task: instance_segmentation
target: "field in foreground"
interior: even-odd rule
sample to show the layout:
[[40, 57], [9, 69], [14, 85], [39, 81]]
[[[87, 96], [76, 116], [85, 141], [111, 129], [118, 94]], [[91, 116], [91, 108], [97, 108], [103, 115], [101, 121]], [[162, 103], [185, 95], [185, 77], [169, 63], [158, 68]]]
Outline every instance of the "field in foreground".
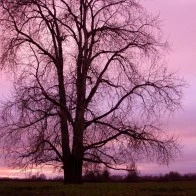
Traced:
[[10, 195], [17, 196], [34, 196], [38, 195], [45, 196], [51, 196], [55, 195], [59, 196], [63, 195], [68, 196], [141, 196], [169, 196], [196, 196], [196, 182], [190, 181], [192, 182], [153, 182], [131, 183], [88, 183], [81, 185], [64, 185], [60, 182], [0, 182], [0, 196], [6, 195], [4, 196]]

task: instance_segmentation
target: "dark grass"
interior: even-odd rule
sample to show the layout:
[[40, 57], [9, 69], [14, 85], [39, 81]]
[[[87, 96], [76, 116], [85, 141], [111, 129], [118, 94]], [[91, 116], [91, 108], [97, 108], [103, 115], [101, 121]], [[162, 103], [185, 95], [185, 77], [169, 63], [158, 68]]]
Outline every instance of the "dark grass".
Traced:
[[141, 196], [150, 196], [148, 195], [157, 196], [196, 196], [196, 182], [192, 181], [182, 182], [183, 181], [175, 182], [151, 182], [129, 183], [86, 183], [82, 185], [63, 185], [62, 182], [17, 182], [0, 182], [0, 195], [3, 196], [11, 195], [16, 196], [34, 196], [38, 195], [45, 196], [51, 196], [55, 195], [59, 196], [63, 195], [68, 196]]

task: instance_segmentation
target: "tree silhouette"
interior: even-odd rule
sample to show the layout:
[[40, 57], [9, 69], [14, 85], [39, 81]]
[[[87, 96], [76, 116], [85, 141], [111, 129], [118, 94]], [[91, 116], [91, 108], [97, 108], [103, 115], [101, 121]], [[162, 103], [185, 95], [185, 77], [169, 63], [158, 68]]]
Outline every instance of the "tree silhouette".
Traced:
[[169, 73], [164, 65], [160, 63], [160, 59], [167, 45], [162, 40], [157, 18], [147, 14], [140, 4], [134, 0], [13, 0], [1, 0], [0, 5], [1, 45], [1, 66], [14, 74], [14, 86], [11, 99], [5, 102], [2, 108], [2, 121], [1, 136], [7, 156], [7, 160], [11, 162], [12, 166], [23, 167], [42, 165], [52, 165], [63, 169], [65, 183], [81, 183], [82, 168], [83, 162], [101, 163], [109, 168], [118, 169], [126, 169], [125, 165], [138, 159], [148, 158], [150, 160], [156, 160], [161, 163], [166, 163], [175, 156], [178, 148], [175, 138], [164, 136], [164, 132], [160, 129], [158, 120], [161, 114], [167, 111], [174, 111], [180, 104], [182, 82], [173, 73]]

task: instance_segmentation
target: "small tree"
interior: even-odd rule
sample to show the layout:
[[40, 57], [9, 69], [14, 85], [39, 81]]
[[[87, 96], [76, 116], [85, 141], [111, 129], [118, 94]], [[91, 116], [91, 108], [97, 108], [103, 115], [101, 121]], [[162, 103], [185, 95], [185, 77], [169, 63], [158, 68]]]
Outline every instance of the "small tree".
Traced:
[[46, 175], [42, 173], [41, 173], [38, 172], [34, 174], [29, 177], [29, 179], [36, 181], [34, 180], [46, 180]]
[[106, 182], [110, 180], [110, 174], [107, 168], [103, 168], [99, 167], [99, 170], [95, 164], [93, 165], [96, 166], [91, 168], [91, 169], [86, 170], [83, 177], [84, 181], [89, 182]]
[[127, 168], [128, 172], [128, 173], [124, 180], [126, 182], [137, 182], [139, 178], [139, 172], [135, 164], [136, 163], [131, 163], [133, 164], [129, 164], [131, 165]]
[[0, 0], [0, 12], [1, 66], [13, 72], [15, 80], [11, 99], [4, 103], [1, 114], [1, 137], [8, 159], [13, 167], [27, 167], [41, 165], [52, 165], [63, 169], [65, 183], [80, 183], [82, 179], [82, 167], [84, 162], [102, 164], [109, 168], [118, 169], [126, 169], [126, 165], [136, 159], [148, 158], [151, 162], [155, 159], [160, 163], [166, 163], [176, 155], [178, 148], [175, 138], [165, 136], [159, 125], [159, 116], [167, 111], [174, 111], [180, 104], [182, 83], [175, 74], [169, 73], [164, 65], [159, 63], [163, 49], [167, 48], [167, 44], [162, 41], [157, 19], [148, 14], [136, 0], [21, 0]]
[[84, 172], [83, 176], [83, 180], [87, 182], [98, 182], [100, 181], [100, 177], [102, 170], [102, 168], [100, 164], [88, 163], [86, 162], [83, 166], [83, 172], [84, 170], [83, 174]]
[[107, 166], [106, 169], [105, 167], [101, 175], [102, 181], [106, 182], [110, 180], [110, 173], [108, 169], [107, 170]]
[[171, 181], [176, 181], [181, 179], [181, 176], [178, 172], [172, 171], [170, 172], [164, 176], [165, 179]]

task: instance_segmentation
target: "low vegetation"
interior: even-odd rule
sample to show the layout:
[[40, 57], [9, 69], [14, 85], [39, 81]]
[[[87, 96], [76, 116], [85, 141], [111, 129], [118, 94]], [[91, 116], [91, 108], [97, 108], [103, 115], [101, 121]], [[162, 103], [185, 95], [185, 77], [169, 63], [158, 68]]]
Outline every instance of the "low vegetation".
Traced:
[[14, 195], [12, 196], [19, 195], [21, 196], [26, 195], [30, 196], [41, 195], [52, 195], [81, 196], [119, 196], [123, 195], [124, 196], [128, 195], [134, 196], [139, 195], [146, 196], [150, 195], [173, 196], [191, 196], [196, 195], [196, 189], [195, 182], [191, 181], [187, 182], [180, 181], [176, 182], [151, 182], [129, 183], [86, 183], [82, 185], [68, 185], [64, 186], [62, 182], [53, 182], [49, 181], [41, 182], [20, 182], [6, 181], [0, 183], [0, 195]]
[[160, 196], [191, 196], [196, 195], [196, 174], [188, 174], [182, 175], [177, 172], [171, 172], [167, 174], [160, 176], [140, 176], [138, 172], [134, 171], [128, 172], [127, 176], [117, 176], [111, 175], [108, 170], [105, 169], [101, 171], [97, 170], [93, 171], [92, 170], [85, 173], [83, 177], [84, 183], [79, 185], [72, 185], [74, 184], [64, 185], [63, 182], [63, 178], [57, 177], [54, 179], [46, 179], [46, 175], [38, 173], [30, 176], [29, 175], [29, 179], [18, 179], [0, 178], [0, 195], [7, 196], [11, 195], [30, 196], [42, 195], [46, 196], [51, 195], [82, 196], [124, 196], [129, 195], [134, 196], [138, 195], [147, 196]]

